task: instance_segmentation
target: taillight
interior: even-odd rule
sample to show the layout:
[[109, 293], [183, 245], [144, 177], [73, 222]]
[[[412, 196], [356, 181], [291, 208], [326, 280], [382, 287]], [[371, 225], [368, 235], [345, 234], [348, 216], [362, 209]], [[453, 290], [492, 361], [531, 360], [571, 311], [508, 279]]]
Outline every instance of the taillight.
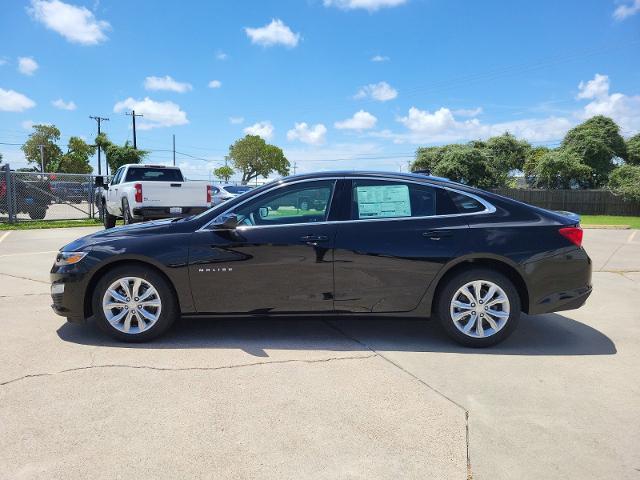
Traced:
[[207, 185], [207, 192], [206, 203], [209, 204], [212, 202], [212, 189], [211, 185]]
[[138, 183], [137, 182], [134, 186], [135, 192], [135, 202], [142, 203], [143, 199], [142, 188], [142, 184]]
[[583, 231], [581, 227], [578, 226], [574, 227], [565, 227], [559, 229], [559, 233], [574, 244], [579, 247], [581, 246], [583, 237]]

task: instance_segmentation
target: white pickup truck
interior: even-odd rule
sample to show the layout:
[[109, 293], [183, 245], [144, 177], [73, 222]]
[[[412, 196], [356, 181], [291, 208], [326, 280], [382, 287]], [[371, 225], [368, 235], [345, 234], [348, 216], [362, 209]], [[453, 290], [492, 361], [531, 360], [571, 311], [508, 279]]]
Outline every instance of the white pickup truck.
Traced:
[[113, 176], [111, 182], [107, 185], [102, 177], [96, 177], [96, 187], [104, 187], [100, 207], [103, 214], [105, 229], [114, 227], [117, 218], [123, 218], [125, 224], [154, 219], [173, 217], [182, 217], [197, 214], [211, 207], [211, 185], [203, 181], [185, 181], [180, 169], [176, 167], [136, 164], [128, 164], [120, 167]]

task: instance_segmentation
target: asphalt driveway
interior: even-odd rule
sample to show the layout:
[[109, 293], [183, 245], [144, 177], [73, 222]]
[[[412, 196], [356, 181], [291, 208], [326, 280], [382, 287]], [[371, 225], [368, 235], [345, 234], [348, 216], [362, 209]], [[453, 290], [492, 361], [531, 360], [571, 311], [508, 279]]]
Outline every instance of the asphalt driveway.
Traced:
[[63, 244], [94, 229], [62, 229], [0, 233], [0, 478], [444, 478], [516, 479], [565, 478], [640, 478], [640, 387], [640, 314], [636, 305], [640, 290], [640, 234], [626, 230], [587, 230], [584, 243], [594, 262], [594, 294], [581, 310], [523, 318], [519, 330], [503, 344], [487, 350], [468, 350], [451, 343], [434, 322], [390, 318], [322, 319], [182, 320], [166, 337], [147, 345], [124, 345], [110, 341], [90, 326], [69, 325], [50, 311], [48, 272], [56, 250]]

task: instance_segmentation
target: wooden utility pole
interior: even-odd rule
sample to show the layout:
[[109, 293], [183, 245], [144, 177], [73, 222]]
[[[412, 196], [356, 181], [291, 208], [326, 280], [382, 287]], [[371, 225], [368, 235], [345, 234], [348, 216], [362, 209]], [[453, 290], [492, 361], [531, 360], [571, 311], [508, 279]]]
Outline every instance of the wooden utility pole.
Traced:
[[[90, 119], [92, 119], [96, 120], [97, 124], [97, 130], [99, 136], [101, 132], [101, 122], [104, 121], [109, 121], [109, 118], [102, 117], [98, 116], [89, 116]], [[98, 175], [101, 175], [101, 150], [99, 146], [98, 147], [97, 151], [98, 159]]]
[[144, 115], [142, 114], [136, 114], [134, 109], [132, 112], [125, 114], [132, 117], [133, 135], [133, 145], [134, 149], [137, 149], [136, 125], [136, 117], [141, 117]]
[[175, 134], [172, 135], [173, 143], [173, 166], [177, 165], [176, 164], [176, 158], [175, 141]]

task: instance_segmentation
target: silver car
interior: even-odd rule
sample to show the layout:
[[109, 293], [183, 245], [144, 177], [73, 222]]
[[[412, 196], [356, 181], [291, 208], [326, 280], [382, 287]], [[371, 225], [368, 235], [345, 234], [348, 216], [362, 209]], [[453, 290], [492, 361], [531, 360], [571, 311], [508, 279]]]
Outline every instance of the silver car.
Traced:
[[230, 199], [247, 192], [253, 188], [251, 186], [241, 185], [240, 186], [236, 185], [213, 185], [212, 188], [212, 205], [218, 205]]

